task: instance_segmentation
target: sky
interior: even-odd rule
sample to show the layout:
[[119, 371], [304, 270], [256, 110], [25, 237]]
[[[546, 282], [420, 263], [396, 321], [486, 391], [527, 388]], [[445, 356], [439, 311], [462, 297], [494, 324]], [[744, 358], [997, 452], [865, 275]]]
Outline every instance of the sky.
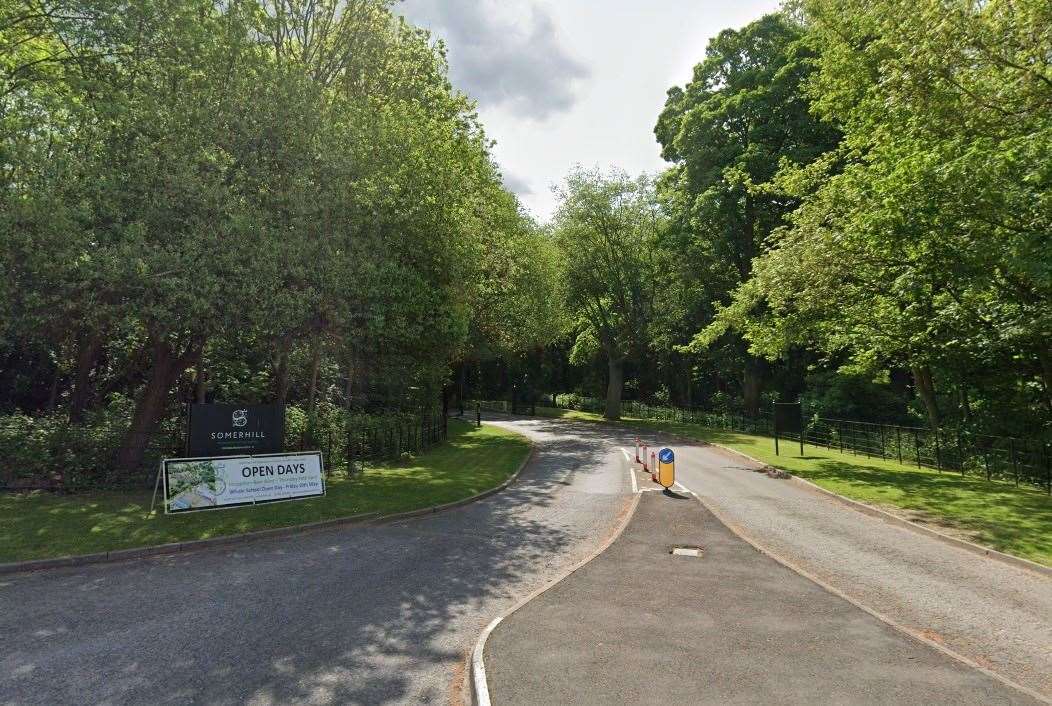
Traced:
[[494, 155], [506, 183], [538, 221], [548, 221], [557, 204], [552, 189], [578, 164], [588, 167], [619, 168], [633, 174], [658, 171], [664, 167], [653, 129], [669, 88], [689, 81], [694, 65], [703, 59], [707, 41], [725, 27], [737, 28], [778, 8], [778, 0], [456, 0], [403, 0], [396, 8], [415, 24], [430, 30], [447, 44], [451, 79], [455, 86], [475, 99], [488, 136], [496, 141]]

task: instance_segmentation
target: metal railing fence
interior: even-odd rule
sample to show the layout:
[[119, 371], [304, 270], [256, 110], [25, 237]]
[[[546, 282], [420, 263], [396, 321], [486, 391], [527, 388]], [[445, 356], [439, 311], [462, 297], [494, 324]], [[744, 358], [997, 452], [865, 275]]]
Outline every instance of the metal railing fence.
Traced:
[[[178, 417], [167, 419], [158, 431], [144, 436], [145, 454], [138, 470], [132, 474], [116, 472], [114, 463], [126, 430], [119, 425], [91, 426], [70, 424], [64, 417], [19, 415], [0, 418], [0, 491], [43, 490], [79, 491], [93, 488], [150, 487], [161, 459], [186, 455], [185, 420]], [[327, 468], [360, 461], [383, 462], [426, 451], [447, 438], [445, 421], [440, 411], [428, 410], [420, 413], [363, 414], [319, 420], [315, 425], [286, 430], [284, 448], [290, 451], [319, 450], [324, 454]]]
[[[891, 460], [906, 465], [1006, 481], [1040, 487], [1052, 495], [1052, 443], [1041, 439], [994, 436], [955, 429], [941, 429], [826, 418], [815, 415], [804, 418], [803, 442], [841, 452]], [[687, 423], [716, 429], [774, 437], [773, 416], [765, 411], [754, 418], [740, 413], [719, 412], [626, 401], [622, 405], [622, 416], [642, 420]], [[578, 396], [549, 395], [537, 400], [536, 407], [575, 410], [602, 413], [604, 406], [603, 400]], [[530, 413], [530, 405], [519, 402], [513, 411], [508, 401], [481, 401], [480, 406], [488, 411]], [[780, 432], [783, 438], [799, 441], [800, 434]]]

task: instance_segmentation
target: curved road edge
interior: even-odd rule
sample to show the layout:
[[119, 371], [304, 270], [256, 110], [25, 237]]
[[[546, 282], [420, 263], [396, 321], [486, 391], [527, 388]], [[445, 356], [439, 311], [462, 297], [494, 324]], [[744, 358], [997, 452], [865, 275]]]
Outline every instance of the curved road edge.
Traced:
[[642, 494], [635, 492], [630, 506], [624, 511], [616, 529], [595, 551], [544, 586], [533, 592], [491, 621], [482, 631], [470, 655], [471, 693], [471, 703], [477, 706], [491, 706], [491, 702], [486, 675], [484, 659], [484, 651], [488, 637], [502, 621], [544, 593], [560, 583], [605, 552], [623, 533], [631, 521], [639, 504]]
[[0, 564], [0, 575], [137, 560], [186, 552], [203, 550], [215, 547], [245, 544], [261, 540], [346, 526], [387, 523], [452, 510], [481, 500], [504, 490], [515, 482], [525, 467], [536, 457], [537, 444], [526, 435], [518, 434], [530, 444], [529, 451], [514, 472], [498, 485], [465, 498], [438, 505], [385, 515], [378, 512], [364, 513], [309, 523], [253, 531], [204, 539], [125, 549], [81, 555]]

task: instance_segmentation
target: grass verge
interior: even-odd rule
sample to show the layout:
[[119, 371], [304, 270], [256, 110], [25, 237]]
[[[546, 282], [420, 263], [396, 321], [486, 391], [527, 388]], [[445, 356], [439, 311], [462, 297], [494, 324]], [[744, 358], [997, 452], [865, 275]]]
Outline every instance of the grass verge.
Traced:
[[451, 419], [448, 441], [428, 452], [403, 462], [369, 466], [353, 478], [341, 473], [330, 474], [324, 498], [170, 516], [159, 514], [148, 516], [151, 493], [97, 493], [59, 497], [41, 492], [0, 496], [0, 563], [84, 554], [208, 538], [320, 521], [369, 512], [395, 513], [456, 501], [497, 486], [515, 471], [530, 451], [529, 441], [518, 434], [491, 426], [475, 427]]
[[[978, 477], [918, 468], [889, 461], [806, 445], [803, 456], [799, 456], [799, 447], [791, 442], [782, 445], [782, 454], [775, 457], [773, 440], [767, 437], [708, 428], [686, 423], [623, 418], [623, 425], [663, 431], [728, 447], [806, 479], [830, 491], [886, 510], [951, 535], [1052, 567], [1052, 499], [1041, 490]], [[606, 422], [599, 414], [538, 407], [537, 415], [597, 422]]]

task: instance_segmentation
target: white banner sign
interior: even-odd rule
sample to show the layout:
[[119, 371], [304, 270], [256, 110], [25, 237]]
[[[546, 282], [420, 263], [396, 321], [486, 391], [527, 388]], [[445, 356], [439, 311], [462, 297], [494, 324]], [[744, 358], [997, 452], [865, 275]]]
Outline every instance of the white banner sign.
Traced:
[[173, 513], [225, 508], [320, 496], [325, 494], [321, 452], [306, 453], [232, 457], [164, 459], [163, 468], [166, 513]]

